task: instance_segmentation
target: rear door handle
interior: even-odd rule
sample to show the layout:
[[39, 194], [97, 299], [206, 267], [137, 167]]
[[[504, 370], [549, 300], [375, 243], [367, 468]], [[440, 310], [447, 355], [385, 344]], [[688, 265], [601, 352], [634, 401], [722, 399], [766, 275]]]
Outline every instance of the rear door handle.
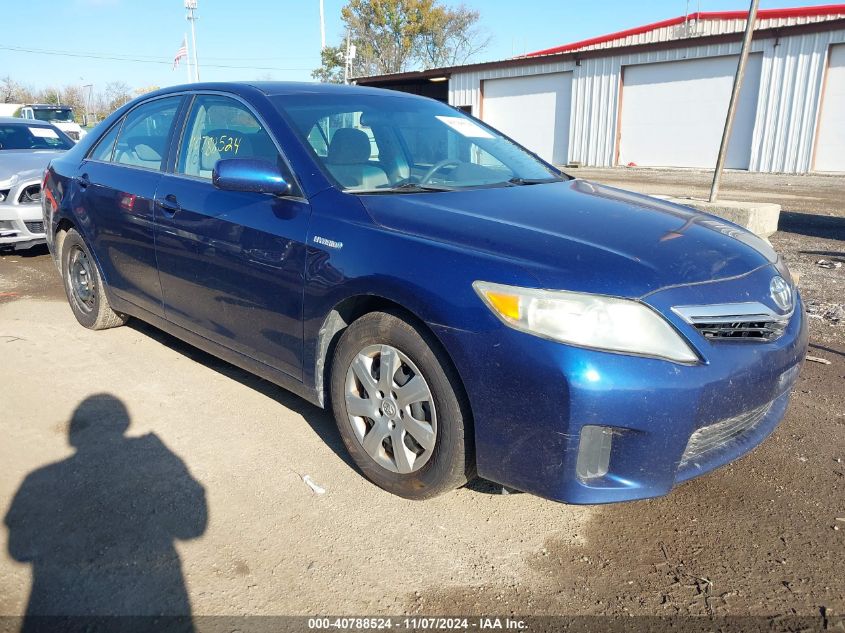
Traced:
[[84, 189], [88, 187], [91, 183], [91, 182], [86, 172], [78, 178], [78, 182], [81, 189]]
[[168, 214], [172, 215], [178, 212], [181, 208], [177, 200], [175, 195], [169, 194], [159, 201], [159, 204], [163, 211]]

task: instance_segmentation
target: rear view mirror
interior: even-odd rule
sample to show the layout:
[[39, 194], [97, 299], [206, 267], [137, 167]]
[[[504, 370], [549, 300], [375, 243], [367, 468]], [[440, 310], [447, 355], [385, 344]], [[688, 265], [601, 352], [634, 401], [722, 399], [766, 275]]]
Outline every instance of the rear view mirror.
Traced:
[[279, 195], [285, 195], [290, 192], [291, 186], [284, 178], [277, 167], [270, 162], [256, 159], [236, 158], [232, 159], [222, 159], [217, 162], [212, 172], [212, 181], [215, 187], [222, 190], [268, 193]]

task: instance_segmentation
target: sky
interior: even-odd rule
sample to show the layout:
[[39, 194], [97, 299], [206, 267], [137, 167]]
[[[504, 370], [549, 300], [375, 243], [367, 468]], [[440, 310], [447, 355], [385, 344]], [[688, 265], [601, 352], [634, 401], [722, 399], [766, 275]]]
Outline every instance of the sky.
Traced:
[[[0, 77], [7, 76], [34, 87], [94, 84], [95, 91], [111, 81], [123, 81], [133, 88], [155, 85], [162, 87], [186, 82], [188, 74], [184, 64], [173, 71], [172, 59], [189, 29], [183, 0], [29, 0], [23, 2], [7, 0], [2, 8], [3, 26], [0, 42]], [[276, 80], [311, 80], [310, 71], [320, 64], [319, 0], [198, 0], [197, 42], [201, 79], [213, 81], [269, 79]], [[464, 4], [481, 12], [481, 26], [492, 37], [490, 46], [475, 61], [493, 60], [572, 42], [685, 14], [687, 0], [520, 0], [462, 0]], [[340, 11], [346, 0], [325, 0], [327, 43], [338, 44], [342, 36]], [[747, 10], [748, 0], [689, 0], [690, 11]], [[818, 0], [761, 0], [761, 9], [825, 4]], [[442, 0], [451, 5], [461, 4], [458, 0]]]

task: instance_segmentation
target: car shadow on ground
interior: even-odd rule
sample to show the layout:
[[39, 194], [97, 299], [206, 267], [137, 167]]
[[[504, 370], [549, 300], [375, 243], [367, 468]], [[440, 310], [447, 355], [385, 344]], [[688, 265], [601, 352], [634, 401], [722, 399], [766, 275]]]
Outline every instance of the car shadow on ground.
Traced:
[[17, 491], [4, 520], [8, 533], [8, 554], [14, 559], [32, 566], [32, 585], [21, 631], [61, 630], [112, 631], [147, 631], [153, 617], [168, 616], [156, 629], [192, 631], [191, 607], [175, 542], [199, 537], [206, 531], [208, 512], [204, 487], [192, 477], [183, 461], [153, 433], [137, 437], [125, 436], [131, 421], [123, 401], [109, 394], [98, 394], [85, 398], [76, 408], [68, 424], [68, 441], [75, 451], [69, 458], [40, 467], [27, 475]]
[[130, 319], [127, 326], [186, 357], [250, 388], [273, 400], [283, 407], [301, 416], [328, 447], [345, 463], [358, 473], [358, 469], [347, 452], [330, 411], [318, 407], [279, 386], [203, 351], [138, 319]]
[[[321, 409], [287, 390], [201, 350], [138, 319], [131, 319], [127, 325], [136, 331], [181, 354], [192, 361], [199, 363], [268, 397], [287, 409], [301, 416], [328, 447], [346, 464], [362, 476], [360, 471], [349, 455], [335, 423], [333, 415], [329, 410]], [[521, 494], [521, 491], [505, 489], [499, 484], [476, 477], [465, 486], [469, 489], [487, 495]]]
[[25, 258], [41, 257], [39, 256], [49, 255], [49, 251], [46, 244], [41, 244], [27, 249], [19, 250], [14, 250], [8, 249], [4, 250], [0, 250], [0, 256], [17, 256]]

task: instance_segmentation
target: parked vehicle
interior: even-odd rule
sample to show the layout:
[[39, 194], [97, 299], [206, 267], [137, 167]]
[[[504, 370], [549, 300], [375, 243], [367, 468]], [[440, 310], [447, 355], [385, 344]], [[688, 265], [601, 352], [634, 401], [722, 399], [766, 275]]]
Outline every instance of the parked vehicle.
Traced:
[[26, 119], [43, 121], [51, 123], [60, 129], [70, 138], [75, 142], [79, 141], [83, 137], [87, 134], [86, 130], [81, 127], [75, 120], [75, 116], [71, 107], [66, 105], [44, 104], [26, 104], [21, 107], [19, 116]]
[[40, 203], [42, 178], [49, 161], [74, 146], [73, 142], [60, 131], [48, 123], [23, 121], [19, 118], [0, 117], [0, 251], [26, 249], [45, 242], [42, 213]]
[[740, 457], [770, 434], [782, 418], [808, 344], [801, 299], [784, 264], [766, 242], [727, 221], [644, 196], [568, 177], [486, 125], [443, 104], [408, 94], [347, 86], [271, 83], [209, 83], [165, 89], [137, 99], [115, 113], [48, 169], [43, 207], [50, 245], [76, 319], [89, 329], [109, 328], [136, 317], [332, 410], [346, 447], [363, 474], [385, 489], [408, 498], [423, 499], [460, 486], [477, 474], [506, 486], [573, 503], [602, 503], [665, 495], [677, 484]]

